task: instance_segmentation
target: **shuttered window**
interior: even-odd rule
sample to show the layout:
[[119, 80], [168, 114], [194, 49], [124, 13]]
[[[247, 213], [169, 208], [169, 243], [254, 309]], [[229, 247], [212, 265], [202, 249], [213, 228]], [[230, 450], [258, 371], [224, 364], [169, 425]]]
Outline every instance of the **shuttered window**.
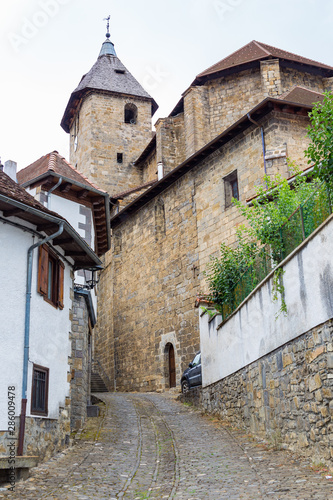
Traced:
[[38, 279], [37, 286], [38, 293], [42, 295], [46, 301], [50, 302], [53, 305], [62, 309], [64, 308], [64, 265], [52, 250], [46, 245], [42, 245], [39, 249]]
[[42, 367], [37, 365], [33, 365], [32, 387], [31, 402], [31, 414], [47, 416], [48, 412], [48, 392], [49, 376], [49, 372], [48, 368]]

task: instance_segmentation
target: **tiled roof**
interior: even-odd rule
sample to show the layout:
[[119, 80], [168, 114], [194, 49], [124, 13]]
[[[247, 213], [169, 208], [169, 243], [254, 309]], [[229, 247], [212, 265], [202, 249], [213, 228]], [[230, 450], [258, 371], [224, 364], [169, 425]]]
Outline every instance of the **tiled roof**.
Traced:
[[307, 105], [311, 105], [317, 102], [322, 102], [324, 98], [323, 94], [310, 90], [300, 86], [295, 86], [290, 89], [278, 97], [279, 99], [294, 103], [297, 103]]
[[65, 131], [68, 132], [71, 125], [71, 121], [73, 117], [80, 100], [85, 93], [93, 90], [109, 92], [138, 97], [150, 100], [152, 104], [152, 115], [157, 110], [158, 106], [154, 99], [146, 92], [140, 84], [127, 69], [123, 64], [118, 57], [104, 54], [99, 56], [96, 62], [89, 72], [83, 76], [78, 86], [73, 92], [67, 105], [61, 124]]
[[246, 45], [212, 66], [196, 76], [198, 80], [224, 71], [233, 68], [255, 61], [273, 58], [282, 59], [326, 70], [333, 72], [333, 67], [327, 65], [292, 53], [257, 41], [252, 41]]
[[[21, 171], [17, 172], [18, 183], [25, 187], [33, 185], [43, 185], [43, 189], [47, 191], [56, 185], [60, 177], [62, 177], [62, 184], [56, 188], [55, 194], [66, 197], [71, 196], [72, 201], [79, 203], [83, 203], [87, 202], [92, 204], [95, 220], [97, 237], [96, 238], [97, 245], [96, 252], [99, 256], [105, 253], [110, 247], [109, 214], [109, 197], [107, 193], [88, 180], [84, 175], [74, 168], [57, 152], [55, 151], [44, 156]], [[84, 198], [81, 193], [84, 193]]]
[[85, 176], [67, 162], [56, 150], [47, 154], [25, 168], [17, 172], [17, 179], [19, 184], [26, 185], [31, 181], [48, 172], [54, 173], [72, 180], [75, 182], [82, 184], [90, 188], [101, 191], [102, 193], [106, 193], [97, 186], [89, 181]]
[[46, 208], [32, 196], [22, 187], [10, 178], [7, 174], [0, 170], [0, 194], [14, 200], [45, 213], [52, 215], [58, 218], [62, 219], [62, 217], [58, 214], [49, 210]]
[[[42, 224], [40, 230], [49, 235], [54, 234], [59, 227], [60, 220], [64, 222], [63, 236], [64, 240], [57, 243], [68, 253], [69, 251], [78, 269], [87, 268], [101, 268], [101, 262], [93, 251], [65, 219], [57, 213], [51, 211], [46, 208], [1, 170], [0, 171], [0, 208], [5, 218], [9, 218], [13, 216], [37, 226]], [[46, 221], [48, 223], [43, 227]]]

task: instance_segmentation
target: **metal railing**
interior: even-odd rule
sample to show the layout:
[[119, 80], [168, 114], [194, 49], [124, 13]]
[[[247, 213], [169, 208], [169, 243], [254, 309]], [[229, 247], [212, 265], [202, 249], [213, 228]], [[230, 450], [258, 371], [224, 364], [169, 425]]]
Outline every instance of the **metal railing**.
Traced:
[[293, 213], [286, 222], [280, 229], [277, 235], [281, 243], [280, 248], [279, 255], [274, 254], [274, 261], [268, 246], [262, 249], [254, 261], [241, 276], [231, 293], [232, 297], [229, 301], [222, 304], [221, 309], [223, 321], [228, 318], [232, 313], [270, 272], [285, 258], [294, 250], [318, 227], [332, 214], [332, 194], [327, 185], [324, 181]]

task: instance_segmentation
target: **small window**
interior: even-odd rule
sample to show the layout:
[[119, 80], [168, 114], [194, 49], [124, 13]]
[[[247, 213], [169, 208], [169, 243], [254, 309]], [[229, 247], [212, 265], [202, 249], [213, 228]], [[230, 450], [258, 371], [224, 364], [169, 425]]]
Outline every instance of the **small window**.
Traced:
[[44, 298], [44, 299], [60, 309], [64, 308], [63, 300], [64, 280], [64, 265], [50, 248], [46, 245], [42, 245], [39, 249], [38, 278], [38, 291]]
[[124, 114], [124, 119], [125, 123], [130, 124], [136, 124], [137, 122], [137, 107], [133, 104], [127, 104], [125, 105]]
[[32, 384], [31, 409], [31, 414], [47, 416], [48, 412], [48, 394], [49, 372], [48, 368], [42, 367], [37, 365], [33, 365]]
[[123, 162], [123, 153], [117, 153], [117, 163], [122, 164]]
[[115, 69], [115, 72], [118, 74], [125, 74], [125, 70], [119, 69]]
[[232, 204], [232, 199], [234, 198], [238, 200], [239, 200], [239, 189], [238, 184], [237, 171], [235, 171], [230, 174], [224, 178], [225, 200], [225, 208], [229, 208]]

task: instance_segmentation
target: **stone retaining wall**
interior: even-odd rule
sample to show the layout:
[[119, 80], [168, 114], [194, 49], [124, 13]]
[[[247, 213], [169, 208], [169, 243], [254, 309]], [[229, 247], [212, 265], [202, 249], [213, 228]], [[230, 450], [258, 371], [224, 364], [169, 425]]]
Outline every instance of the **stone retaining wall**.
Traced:
[[191, 391], [185, 400], [201, 406], [205, 411], [216, 414], [235, 425], [248, 428], [253, 434], [270, 439], [284, 447], [310, 457], [316, 463], [322, 462], [333, 465], [333, 402], [332, 398], [333, 382], [333, 319], [302, 335], [235, 373], [201, 390], [201, 395], [196, 391]]
[[[38, 457], [38, 461], [46, 460], [69, 445], [70, 443], [70, 399], [66, 398], [65, 407], [59, 407], [59, 418], [55, 419], [31, 417], [26, 418], [23, 455]], [[14, 439], [17, 444], [20, 418], [16, 416], [15, 423], [16, 432], [14, 438], [7, 432], [0, 432], [0, 456], [8, 456], [8, 444]]]

